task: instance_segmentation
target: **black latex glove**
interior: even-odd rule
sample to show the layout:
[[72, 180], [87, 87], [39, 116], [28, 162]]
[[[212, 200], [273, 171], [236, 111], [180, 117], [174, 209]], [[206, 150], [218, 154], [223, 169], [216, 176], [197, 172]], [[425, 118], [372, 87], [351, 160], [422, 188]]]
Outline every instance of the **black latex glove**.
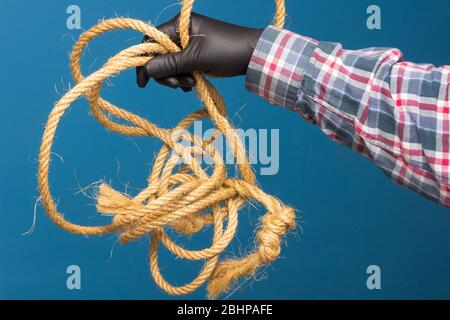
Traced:
[[[231, 24], [206, 17], [198, 14], [192, 13], [190, 29], [190, 41], [187, 47], [180, 52], [163, 54], [152, 59], [143, 67], [137, 67], [137, 85], [142, 88], [146, 86], [150, 78], [154, 78], [159, 83], [174, 88], [180, 88], [184, 91], [190, 91], [196, 84], [195, 80], [190, 73], [197, 71], [218, 77], [231, 77], [245, 74], [256, 44], [263, 30], [244, 27]], [[161, 31], [167, 34], [176, 44], [180, 45], [178, 29], [178, 15], [169, 21], [157, 27]], [[143, 41], [152, 41], [148, 37], [144, 37]]]

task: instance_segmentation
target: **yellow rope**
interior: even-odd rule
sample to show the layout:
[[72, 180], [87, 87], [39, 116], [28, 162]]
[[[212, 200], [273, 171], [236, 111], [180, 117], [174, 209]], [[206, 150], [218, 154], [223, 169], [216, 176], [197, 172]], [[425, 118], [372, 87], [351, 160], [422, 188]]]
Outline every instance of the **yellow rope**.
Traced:
[[[196, 92], [206, 108], [194, 112], [186, 117], [174, 129], [164, 129], [101, 98], [99, 93], [105, 79], [127, 69], [142, 66], [154, 55], [180, 51], [179, 47], [153, 26], [138, 20], [123, 18], [117, 18], [104, 21], [83, 33], [74, 46], [70, 59], [70, 67], [77, 85], [63, 96], [56, 104], [50, 114], [44, 132], [39, 157], [38, 182], [43, 204], [50, 218], [59, 226], [72, 233], [87, 235], [98, 235], [117, 232], [122, 243], [129, 242], [151, 232], [150, 261], [151, 274], [158, 286], [168, 293], [178, 295], [191, 293], [206, 281], [209, 297], [216, 297], [223, 292], [238, 278], [252, 275], [257, 268], [276, 259], [280, 252], [281, 237], [291, 228], [295, 226], [294, 210], [282, 204], [275, 198], [263, 192], [257, 185], [241, 140], [227, 117], [225, 104], [219, 92], [199, 73], [193, 73], [197, 83]], [[75, 100], [82, 96], [86, 97], [90, 104], [91, 111], [101, 124], [111, 131], [130, 136], [150, 136], [160, 139], [163, 143], [148, 179], [148, 186], [133, 198], [116, 191], [106, 184], [100, 185], [97, 200], [97, 211], [113, 216], [112, 224], [100, 226], [83, 226], [69, 222], [58, 212], [50, 192], [48, 176], [51, 150], [56, 130], [61, 118]], [[90, 40], [104, 33], [116, 29], [132, 29], [151, 37], [155, 42], [135, 45], [122, 51], [108, 60], [104, 66], [85, 78], [80, 71], [80, 56]], [[253, 252], [242, 258], [219, 261], [219, 256], [227, 247], [235, 235], [238, 222], [238, 210], [247, 201], [252, 199], [259, 201], [268, 211], [262, 218], [260, 229], [257, 233], [257, 246]], [[158, 264], [158, 246], [160, 242], [177, 257], [193, 260], [205, 260], [205, 264], [197, 277], [190, 283], [177, 287], [170, 284], [161, 275]], [[227, 178], [225, 163], [211, 141], [206, 141], [185, 131], [193, 122], [204, 118], [210, 118], [220, 133], [224, 135], [232, 149], [234, 155], [239, 161], [240, 180]], [[173, 242], [163, 230], [169, 227], [180, 233], [190, 235], [199, 231], [208, 224], [213, 224], [214, 232], [211, 247], [201, 250], [188, 250]], [[194, 0], [183, 0], [179, 24], [182, 49], [189, 43], [189, 23]], [[283, 27], [285, 14], [284, 0], [276, 0], [276, 26]], [[213, 174], [207, 174], [198, 161], [198, 155], [211, 157], [214, 161]], [[177, 164], [182, 159], [183, 167], [176, 172]], [[126, 125], [110, 120], [116, 118], [125, 121]], [[181, 145], [181, 140], [190, 142], [192, 146]]]

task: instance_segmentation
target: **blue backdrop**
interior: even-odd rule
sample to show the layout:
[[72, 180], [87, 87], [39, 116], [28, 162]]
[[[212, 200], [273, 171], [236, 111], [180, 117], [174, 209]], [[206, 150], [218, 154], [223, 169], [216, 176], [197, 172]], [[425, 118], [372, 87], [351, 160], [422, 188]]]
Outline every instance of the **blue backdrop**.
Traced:
[[[450, 212], [392, 183], [369, 161], [330, 140], [317, 128], [305, 122], [297, 115], [273, 106], [243, 89], [243, 78], [214, 81], [225, 97], [231, 113], [240, 113], [232, 121], [241, 128], [280, 128], [280, 169], [278, 175], [258, 177], [262, 188], [299, 210], [300, 227], [288, 236], [281, 257], [259, 277], [245, 282], [232, 298], [283, 298], [287, 299], [350, 298], [374, 299], [385, 298], [450, 298]], [[2, 111], [0, 173], [0, 298], [128, 298], [151, 299], [171, 298], [159, 290], [151, 279], [148, 269], [148, 238], [125, 246], [117, 245], [115, 235], [88, 238], [67, 233], [55, 226], [38, 205], [36, 227], [30, 235], [22, 235], [32, 224], [34, 207], [38, 194], [36, 184], [37, 156], [44, 124], [53, 105], [73, 82], [68, 69], [68, 53], [81, 30], [68, 30], [66, 9], [72, 2], [58, 0], [34, 1], [2, 0], [0, 4], [0, 36], [3, 44], [0, 53], [0, 98]], [[338, 41], [352, 49], [374, 46], [400, 47], [409, 61], [449, 65], [450, 49], [448, 15], [450, 4], [449, 0], [379, 0], [375, 1], [287, 0], [287, 29], [321, 40]], [[144, 187], [151, 160], [161, 144], [153, 139], [128, 139], [108, 132], [91, 117], [85, 101], [80, 99], [63, 119], [56, 138], [50, 180], [60, 208], [71, 221], [90, 224], [105, 223], [109, 220], [96, 214], [93, 200], [76, 192], [80, 187], [102, 179], [111, 181], [115, 187], [125, 191], [124, 183], [136, 188]], [[151, 119], [165, 127], [173, 126], [184, 115], [200, 106], [196, 97], [151, 84], [145, 91], [135, 87], [134, 71], [128, 71], [110, 81], [112, 85], [104, 89], [102, 95], [110, 101]], [[180, 10], [173, 0], [92, 1], [78, 0], [74, 3], [81, 8], [82, 29], [87, 29], [103, 17], [126, 16], [158, 23], [167, 20]], [[270, 23], [273, 12], [273, 1], [214, 1], [198, 0], [194, 10], [227, 21], [255, 26], [264, 26]], [[85, 72], [98, 68], [111, 54], [140, 40], [140, 34], [123, 31], [107, 35], [93, 43], [83, 59]], [[177, 260], [164, 251], [161, 256], [161, 264], [168, 279], [178, 284], [191, 280], [201, 265]], [[241, 213], [238, 240], [234, 241], [231, 249], [236, 252], [248, 249], [258, 217], [263, 212], [244, 209]], [[366, 9], [371, 4], [380, 5], [382, 12], [382, 30], [372, 32], [366, 28]], [[68, 290], [66, 269], [70, 264], [81, 267], [81, 290]], [[381, 290], [368, 290], [366, 269], [370, 264], [381, 267]], [[212, 236], [208, 233], [192, 239], [192, 246], [197, 247]], [[187, 298], [204, 298], [206, 291], [202, 288]]]

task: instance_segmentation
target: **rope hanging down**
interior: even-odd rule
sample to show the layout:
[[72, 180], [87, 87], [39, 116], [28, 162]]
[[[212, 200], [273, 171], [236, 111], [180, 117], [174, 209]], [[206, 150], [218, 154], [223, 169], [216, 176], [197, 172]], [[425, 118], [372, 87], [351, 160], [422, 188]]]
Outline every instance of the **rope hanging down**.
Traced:
[[[237, 133], [227, 117], [225, 104], [219, 92], [199, 73], [193, 74], [197, 82], [196, 92], [206, 108], [191, 113], [172, 129], [163, 129], [143, 118], [114, 105], [98, 96], [104, 80], [127, 69], [142, 66], [155, 55], [180, 51], [179, 47], [153, 26], [138, 20], [123, 18], [116, 18], [104, 21], [82, 34], [74, 46], [70, 59], [70, 67], [77, 85], [63, 96], [56, 104], [50, 114], [44, 131], [39, 157], [38, 182], [43, 204], [50, 218], [60, 227], [70, 232], [85, 235], [98, 235], [118, 232], [121, 243], [128, 243], [148, 233], [152, 234], [150, 249], [150, 271], [157, 285], [169, 294], [179, 295], [193, 292], [207, 280], [209, 297], [215, 297], [229, 289], [230, 285], [239, 278], [252, 275], [259, 267], [275, 260], [280, 253], [281, 238], [291, 228], [295, 227], [295, 215], [293, 209], [284, 205], [258, 188], [243, 145]], [[148, 186], [133, 198], [116, 191], [106, 184], [100, 185], [97, 200], [97, 211], [113, 216], [112, 224], [100, 226], [84, 226], [70, 223], [58, 212], [49, 187], [49, 166], [52, 146], [56, 130], [61, 118], [75, 100], [82, 96], [87, 97], [92, 113], [105, 128], [120, 134], [134, 136], [150, 136], [160, 139], [163, 143], [148, 179]], [[85, 78], [80, 72], [80, 57], [90, 40], [104, 33], [117, 29], [133, 29], [154, 39], [154, 43], [147, 43], [131, 46], [109, 59], [103, 67]], [[256, 200], [266, 207], [267, 212], [262, 218], [255, 251], [240, 259], [230, 259], [219, 261], [219, 256], [227, 247], [233, 238], [237, 229], [239, 209], [247, 200]], [[161, 275], [158, 264], [158, 247], [160, 242], [176, 256], [191, 260], [205, 260], [205, 264], [197, 277], [190, 283], [177, 287], [170, 284]], [[227, 178], [226, 166], [211, 140], [206, 141], [186, 131], [194, 121], [210, 117], [219, 132], [225, 136], [239, 165], [241, 179]], [[201, 250], [188, 250], [173, 242], [163, 230], [168, 227], [182, 234], [190, 235], [200, 231], [203, 227], [210, 224], [214, 226], [214, 232], [211, 247]], [[189, 41], [190, 17], [194, 0], [183, 0], [179, 21], [179, 29], [182, 48], [186, 47]], [[283, 27], [285, 18], [285, 0], [276, 0], [276, 26]], [[198, 155], [210, 157], [214, 162], [212, 174], [208, 175], [198, 161]], [[112, 118], [124, 120], [128, 125], [114, 122]], [[191, 146], [181, 145], [181, 140], [190, 142]], [[176, 172], [180, 159], [184, 165]]]

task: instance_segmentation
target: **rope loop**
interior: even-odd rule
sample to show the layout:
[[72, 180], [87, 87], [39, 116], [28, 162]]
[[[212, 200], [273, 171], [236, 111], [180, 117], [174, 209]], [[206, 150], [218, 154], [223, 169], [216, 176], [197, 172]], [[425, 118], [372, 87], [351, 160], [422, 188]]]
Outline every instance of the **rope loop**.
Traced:
[[[273, 261], [279, 256], [281, 239], [288, 230], [295, 227], [295, 216], [294, 211], [260, 189], [248, 161], [246, 151], [237, 133], [227, 117], [225, 104], [219, 92], [200, 73], [193, 73], [198, 85], [195, 89], [205, 108], [194, 112], [186, 117], [173, 129], [160, 128], [150, 121], [117, 106], [99, 97], [104, 80], [127, 69], [145, 65], [153, 56], [181, 50], [170, 38], [153, 26], [138, 20], [126, 18], [116, 18], [103, 21], [82, 34], [74, 45], [70, 58], [70, 66], [76, 85], [58, 101], [49, 115], [44, 132], [39, 156], [38, 185], [47, 214], [58, 226], [70, 232], [85, 235], [98, 235], [117, 232], [121, 243], [128, 243], [148, 234], [152, 234], [149, 257], [151, 273], [156, 283], [167, 293], [177, 295], [191, 293], [208, 280], [208, 296], [215, 297], [229, 289], [230, 285], [240, 277], [251, 276], [260, 266]], [[107, 129], [123, 135], [153, 137], [161, 140], [163, 144], [154, 162], [148, 181], [147, 187], [134, 197], [121, 193], [104, 183], [99, 186], [96, 208], [98, 212], [112, 216], [111, 224], [99, 226], [86, 226], [75, 224], [67, 220], [58, 212], [49, 187], [49, 171], [51, 151], [55, 134], [61, 118], [75, 100], [83, 96], [87, 98], [93, 115]], [[80, 58], [89, 42], [102, 34], [117, 29], [131, 29], [153, 38], [154, 42], [135, 45], [123, 50], [111, 58], [98, 70], [85, 77], [81, 72]], [[266, 206], [267, 212], [261, 220], [261, 226], [257, 234], [258, 246], [253, 253], [239, 259], [219, 261], [219, 256], [228, 246], [235, 236], [238, 223], [238, 213], [241, 206], [252, 199]], [[158, 263], [158, 248], [160, 242], [176, 256], [191, 260], [205, 260], [204, 266], [195, 279], [183, 286], [174, 286], [167, 282], [161, 274]], [[241, 179], [231, 179], [227, 177], [226, 165], [213, 143], [214, 139], [204, 140], [186, 131], [194, 122], [209, 117], [217, 129], [218, 134], [223, 134], [232, 149], [234, 157], [240, 160], [238, 166]], [[169, 238], [165, 230], [170, 228], [183, 235], [191, 235], [200, 231], [207, 225], [213, 225], [213, 238], [210, 247], [200, 250], [189, 250], [179, 245]], [[189, 43], [189, 32], [190, 18], [194, 0], [183, 0], [179, 21], [180, 36], [182, 49]], [[285, 19], [285, 0], [276, 0], [275, 26], [282, 27]], [[205, 171], [197, 156], [207, 156], [213, 160], [212, 173]]]

